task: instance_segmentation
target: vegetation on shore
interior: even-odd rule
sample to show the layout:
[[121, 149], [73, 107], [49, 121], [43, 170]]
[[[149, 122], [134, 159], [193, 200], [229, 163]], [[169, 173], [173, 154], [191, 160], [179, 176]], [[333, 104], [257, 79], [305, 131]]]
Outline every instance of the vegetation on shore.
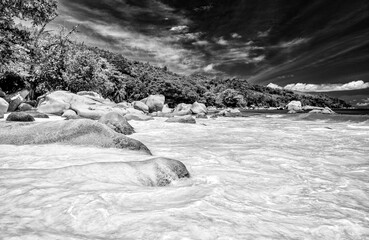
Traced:
[[[300, 100], [303, 105], [309, 105], [334, 108], [349, 107], [344, 101], [323, 95], [317, 95], [297, 93], [288, 90], [274, 89], [268, 87], [249, 84], [247, 80], [232, 78], [227, 79], [211, 78], [199, 74], [187, 76], [179, 75], [170, 71], [165, 67], [156, 67], [149, 64], [130, 60], [119, 54], [69, 40], [75, 29], [68, 31], [62, 30], [57, 34], [52, 34], [44, 30], [47, 24], [56, 17], [57, 4], [56, 0], [41, 0], [37, 1], [25, 0], [0, 0], [0, 88], [8, 94], [24, 88], [31, 90], [30, 97], [34, 99], [39, 96], [49, 91], [60, 90], [67, 90], [73, 92], [84, 91], [94, 91], [116, 102], [141, 100], [151, 94], [162, 94], [166, 96], [166, 100], [170, 107], [180, 103], [192, 103], [196, 101], [204, 103], [208, 106], [227, 107], [277, 107], [284, 106], [292, 100]], [[15, 23], [15, 18], [32, 22], [34, 28], [26, 28]]]

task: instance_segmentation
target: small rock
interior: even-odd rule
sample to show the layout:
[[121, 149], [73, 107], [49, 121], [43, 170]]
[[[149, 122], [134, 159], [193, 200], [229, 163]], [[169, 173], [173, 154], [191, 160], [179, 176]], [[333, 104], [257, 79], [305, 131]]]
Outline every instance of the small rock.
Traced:
[[31, 122], [35, 121], [34, 117], [33, 117], [29, 114], [22, 112], [14, 112], [10, 114], [9, 114], [6, 120], [7, 121], [14, 121], [27, 122]]
[[169, 118], [164, 122], [177, 123], [183, 123], [196, 124], [196, 120], [191, 116], [180, 116], [176, 117]]
[[112, 129], [117, 132], [122, 134], [127, 135], [134, 133], [134, 129], [133, 128], [127, 121], [123, 116], [115, 112], [111, 112], [102, 116], [99, 120], [99, 122], [105, 124]]
[[75, 111], [74, 111], [70, 109], [67, 110], [66, 109], [62, 115], [62, 117], [64, 117], [68, 119], [76, 119], [80, 118]]

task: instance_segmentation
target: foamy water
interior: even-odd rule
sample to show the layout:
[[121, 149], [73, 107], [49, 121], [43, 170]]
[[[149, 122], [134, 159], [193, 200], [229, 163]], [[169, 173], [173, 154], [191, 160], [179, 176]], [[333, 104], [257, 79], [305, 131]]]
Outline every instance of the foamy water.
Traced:
[[102, 168], [105, 178], [95, 177], [100, 165], [95, 163], [93, 171], [85, 166], [91, 163], [108, 162], [127, 162], [147, 159], [151, 157], [130, 151], [57, 145], [20, 146], [0, 145], [0, 239], [302, 239], [369, 239], [369, 124], [363, 123], [312, 121], [295, 121], [275, 117], [224, 118], [201, 120], [195, 125], [164, 123], [165, 118], [147, 122], [131, 122], [137, 132], [131, 136], [147, 145], [155, 156], [161, 156], [181, 160], [190, 171], [192, 179], [178, 181], [167, 187], [149, 187], [142, 184], [127, 172], [117, 181], [106, 168]]

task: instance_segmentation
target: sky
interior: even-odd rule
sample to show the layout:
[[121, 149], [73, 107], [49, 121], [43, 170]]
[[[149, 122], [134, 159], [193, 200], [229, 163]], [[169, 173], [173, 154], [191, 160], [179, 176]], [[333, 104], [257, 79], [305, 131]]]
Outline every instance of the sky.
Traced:
[[369, 2], [364, 0], [313, 0], [309, 1], [299, 0], [101, 0], [59, 0], [58, 12], [59, 16], [52, 24], [54, 28], [62, 25], [68, 28], [79, 25], [76, 39], [91, 45], [121, 53], [128, 58], [150, 63], [157, 66], [166, 66], [172, 71], [182, 74], [202, 73], [211, 76], [246, 78], [250, 83], [266, 85], [307, 92], [320, 92], [332, 94], [357, 105], [369, 105]]

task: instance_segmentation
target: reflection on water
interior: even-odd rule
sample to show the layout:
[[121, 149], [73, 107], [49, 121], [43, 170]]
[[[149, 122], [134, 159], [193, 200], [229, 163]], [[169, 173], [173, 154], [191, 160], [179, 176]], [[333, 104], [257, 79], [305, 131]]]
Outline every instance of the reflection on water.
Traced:
[[137, 132], [132, 136], [146, 144], [155, 155], [184, 161], [193, 178], [176, 182], [168, 187], [148, 187], [133, 181], [117, 184], [107, 170], [103, 179], [70, 174], [60, 174], [55, 168], [99, 162], [124, 162], [147, 159], [149, 157], [130, 151], [56, 145], [30, 146], [0, 146], [0, 238], [9, 239], [266, 239], [369, 239], [369, 125], [365, 123], [315, 121], [294, 121], [276, 116], [265, 116], [233, 119], [198, 120], [198, 124], [194, 125], [164, 123], [165, 118], [147, 122], [131, 122]]

